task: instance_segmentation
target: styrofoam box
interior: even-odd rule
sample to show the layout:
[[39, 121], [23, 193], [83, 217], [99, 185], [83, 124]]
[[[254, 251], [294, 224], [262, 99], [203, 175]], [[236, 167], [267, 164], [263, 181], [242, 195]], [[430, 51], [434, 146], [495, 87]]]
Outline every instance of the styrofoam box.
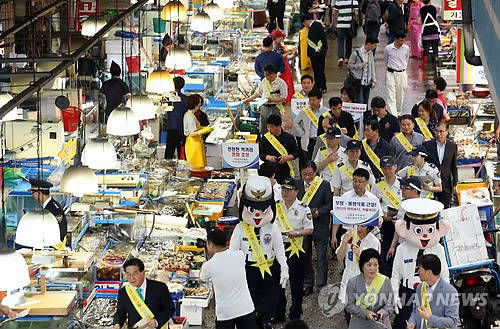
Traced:
[[138, 56], [139, 52], [139, 46], [137, 38], [132, 40], [126, 39], [119, 39], [117, 40], [105, 40], [105, 51], [107, 55], [112, 54], [117, 54], [121, 55], [122, 53], [126, 56]]
[[188, 323], [191, 325], [199, 326], [202, 325], [203, 319], [203, 309], [202, 307], [192, 306], [187, 306], [182, 303], [181, 306], [181, 310], [180, 312], [181, 316], [186, 318]]

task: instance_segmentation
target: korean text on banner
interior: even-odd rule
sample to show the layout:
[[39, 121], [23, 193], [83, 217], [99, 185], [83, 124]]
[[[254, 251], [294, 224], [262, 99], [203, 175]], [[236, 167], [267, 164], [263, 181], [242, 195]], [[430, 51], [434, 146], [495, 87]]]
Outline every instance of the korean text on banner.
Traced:
[[443, 16], [444, 20], [462, 20], [462, 5], [461, 0], [444, 0], [444, 14]]
[[368, 198], [340, 197], [334, 197], [333, 202], [333, 208], [332, 212], [334, 224], [351, 225], [378, 226], [379, 222], [379, 218], [381, 215], [379, 212], [380, 206], [378, 198]]
[[297, 115], [308, 105], [309, 101], [308, 97], [302, 98], [295, 98], [295, 97], [291, 99], [291, 106], [292, 112], [296, 115]]
[[259, 149], [258, 144], [250, 143], [222, 143], [223, 167], [226, 168], [258, 168], [259, 160]]
[[351, 114], [355, 122], [357, 122], [361, 117], [366, 110], [367, 109], [367, 105], [366, 104], [356, 103], [343, 103], [342, 106], [342, 110]]

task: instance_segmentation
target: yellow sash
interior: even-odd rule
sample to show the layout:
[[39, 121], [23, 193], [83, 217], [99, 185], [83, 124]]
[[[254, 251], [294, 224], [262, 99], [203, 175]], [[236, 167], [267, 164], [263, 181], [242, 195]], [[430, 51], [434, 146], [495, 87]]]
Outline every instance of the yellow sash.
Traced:
[[306, 114], [309, 119], [313, 124], [316, 128], [317, 130], [318, 126], [318, 119], [314, 114], [310, 106], [306, 106], [304, 109], [305, 114]]
[[64, 250], [66, 246], [67, 241], [67, 237], [64, 237], [63, 241], [60, 242], [53, 246], [54, 249], [59, 250]]
[[353, 256], [354, 260], [356, 263], [357, 265], [359, 262], [359, 256], [355, 255], [354, 252], [354, 251], [352, 251], [352, 246], [355, 245], [357, 245], [358, 241], [360, 241], [359, 236], [358, 236], [356, 231], [357, 229], [355, 225], [352, 234], [352, 238], [353, 238], [351, 246], [351, 250], [353, 253]]
[[274, 261], [274, 257], [268, 260], [265, 256], [263, 252], [259, 242], [257, 239], [253, 226], [251, 226], [245, 222], [242, 222], [243, 230], [251, 248], [253, 254], [256, 260], [256, 264], [251, 265], [259, 268], [262, 276], [264, 279], [266, 271], [270, 276], [272, 276], [270, 268]]
[[[264, 83], [264, 86], [268, 92], [271, 97], [272, 93], [272, 89], [271, 84], [268, 79], [263, 79], [266, 80], [262, 83]], [[277, 101], [276, 106], [280, 111], [281, 114], [284, 114], [284, 107], [282, 103]]]
[[379, 158], [368, 144], [365, 138], [364, 140], [363, 138], [362, 143], [363, 147], [365, 151], [365, 152], [370, 160], [376, 167], [383, 176], [383, 173], [380, 166], [380, 160]]
[[366, 309], [371, 306], [375, 304], [376, 300], [376, 298], [382, 287], [385, 281], [386, 277], [383, 275], [379, 273], [378, 272], [370, 285], [366, 294], [360, 299], [356, 302], [356, 305], [361, 307], [362, 309]]
[[[266, 138], [271, 144], [281, 155], [281, 156], [285, 156], [289, 154], [288, 153], [284, 146], [276, 139], [276, 137], [269, 132], [268, 132], [264, 135]], [[293, 168], [292, 161], [287, 161], [287, 163], [290, 169], [290, 176], [295, 178], [295, 174]]]
[[414, 176], [416, 176], [416, 168], [412, 165], [411, 165], [407, 167], [407, 177]]
[[325, 133], [323, 134], [322, 134], [318, 136], [322, 141], [327, 148], [328, 146], [326, 138], [326, 133]]
[[125, 282], [124, 287], [125, 285], [125, 290], [132, 304], [141, 317], [141, 318], [150, 320], [154, 318], [154, 316], [150, 309], [140, 297], [136, 290], [131, 284]]
[[[277, 212], [276, 214], [278, 218], [280, 226], [282, 232], [287, 232], [294, 231], [294, 228], [290, 224], [282, 202], [281, 201], [276, 204], [276, 208]], [[289, 258], [291, 258], [295, 253], [300, 258], [299, 252], [305, 252], [303, 248], [303, 237], [302, 236], [298, 237], [288, 237], [290, 242], [290, 247], [285, 250], [290, 251]]]
[[425, 139], [432, 139], [433, 137], [432, 133], [430, 131], [424, 121], [420, 118], [416, 118], [415, 120], [421, 131], [424, 136]]
[[354, 169], [351, 167], [347, 168], [347, 164], [345, 164], [338, 168], [352, 181], [353, 179], [353, 175]]
[[[335, 162], [329, 162], [328, 165], [328, 167], [331, 173], [331, 175], [334, 175], [336, 164]], [[325, 160], [331, 153], [330, 154], [329, 149], [325, 148], [326, 149], [321, 149], [320, 151], [324, 158]]]
[[413, 146], [408, 140], [403, 133], [398, 133], [395, 135], [397, 139], [407, 152], [408, 152], [412, 151], [413, 147]]
[[356, 126], [355, 127], [355, 136], [354, 134], [353, 139], [358, 140], [359, 140], [359, 132]]
[[292, 96], [295, 98], [305, 98], [305, 97], [301, 92], [297, 92]]
[[376, 184], [382, 193], [384, 197], [388, 200], [395, 209], [399, 209], [399, 204], [400, 206], [401, 201], [394, 193], [390, 188], [385, 180], [381, 180]]
[[301, 201], [308, 206], [310, 202], [314, 196], [322, 182], [323, 182], [323, 179], [318, 176], [316, 176], [311, 183], [309, 187], [305, 193]]
[[[432, 311], [430, 305], [427, 293], [427, 284], [426, 282], [422, 282], [421, 295], [421, 299], [422, 307], [425, 309], [432, 315]], [[426, 328], [431, 329], [433, 329], [428, 327], [428, 320], [425, 320]]]

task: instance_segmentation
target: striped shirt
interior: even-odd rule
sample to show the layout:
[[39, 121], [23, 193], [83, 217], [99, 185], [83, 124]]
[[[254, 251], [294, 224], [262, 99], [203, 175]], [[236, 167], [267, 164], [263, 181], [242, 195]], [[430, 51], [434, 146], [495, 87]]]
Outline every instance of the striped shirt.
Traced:
[[358, 0], [336, 0], [334, 8], [337, 12], [337, 28], [350, 28], [351, 22], [354, 14], [358, 9]]

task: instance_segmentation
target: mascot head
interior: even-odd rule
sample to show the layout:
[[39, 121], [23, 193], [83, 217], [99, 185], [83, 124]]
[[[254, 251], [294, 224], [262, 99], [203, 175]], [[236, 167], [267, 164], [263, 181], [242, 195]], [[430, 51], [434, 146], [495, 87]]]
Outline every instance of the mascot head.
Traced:
[[272, 186], [269, 178], [261, 176], [250, 176], [243, 189], [243, 193], [240, 201], [239, 214], [241, 220], [254, 227], [262, 227], [269, 223], [273, 223], [275, 218], [276, 208]]
[[420, 249], [424, 249], [429, 248], [439, 243], [440, 238], [446, 234], [450, 228], [448, 222], [440, 219], [439, 213], [444, 208], [443, 204], [437, 201], [433, 200], [418, 198], [404, 200], [401, 204], [401, 208], [406, 212], [404, 219], [396, 221], [396, 231], [398, 235]]

